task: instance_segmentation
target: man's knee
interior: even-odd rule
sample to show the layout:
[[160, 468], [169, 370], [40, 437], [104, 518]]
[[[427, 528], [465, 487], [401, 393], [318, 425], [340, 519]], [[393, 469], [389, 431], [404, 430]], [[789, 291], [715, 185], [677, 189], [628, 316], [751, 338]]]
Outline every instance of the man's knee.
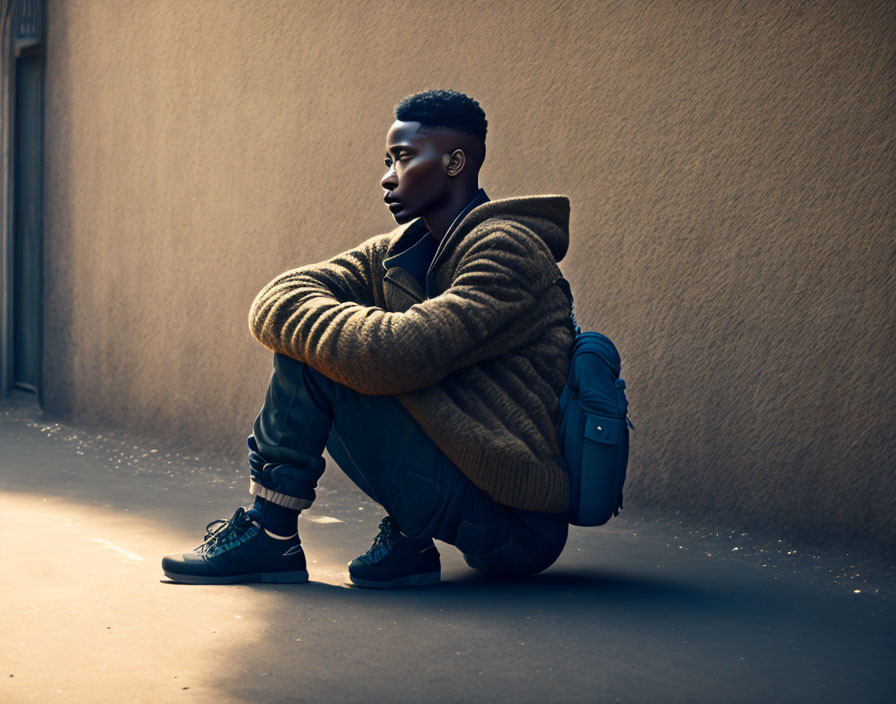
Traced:
[[336, 382], [328, 378], [304, 362], [280, 353], [274, 353], [274, 366], [276, 383], [285, 388], [292, 388], [296, 386], [301, 386], [305, 387], [318, 408], [329, 412], [332, 404], [332, 398]]
[[274, 368], [278, 373], [296, 376], [301, 375], [304, 369], [307, 365], [303, 362], [283, 354], [274, 352]]

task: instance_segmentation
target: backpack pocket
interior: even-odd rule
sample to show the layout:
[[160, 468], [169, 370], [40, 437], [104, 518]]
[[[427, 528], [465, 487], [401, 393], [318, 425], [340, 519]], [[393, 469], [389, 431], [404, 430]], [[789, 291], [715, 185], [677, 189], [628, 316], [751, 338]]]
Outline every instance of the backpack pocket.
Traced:
[[575, 484], [571, 488], [578, 501], [570, 505], [576, 507], [577, 513], [571, 517], [570, 523], [589, 526], [602, 525], [617, 513], [622, 504], [622, 489], [625, 479], [628, 454], [628, 430], [624, 418], [614, 418], [582, 411], [581, 420], [584, 425], [580, 430], [581, 450], [578, 458], [572, 458], [574, 463], [578, 464], [578, 471], [570, 472]]

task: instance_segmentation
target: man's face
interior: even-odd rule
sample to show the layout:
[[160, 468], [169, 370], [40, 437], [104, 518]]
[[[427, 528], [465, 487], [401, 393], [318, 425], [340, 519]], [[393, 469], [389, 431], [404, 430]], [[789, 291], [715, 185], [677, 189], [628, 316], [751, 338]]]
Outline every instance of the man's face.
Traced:
[[397, 223], [401, 224], [435, 211], [447, 200], [450, 194], [450, 179], [446, 171], [450, 150], [450, 135], [444, 131], [420, 132], [420, 122], [407, 122], [396, 120], [387, 132], [385, 162], [388, 169], [381, 181], [384, 191], [384, 200]]

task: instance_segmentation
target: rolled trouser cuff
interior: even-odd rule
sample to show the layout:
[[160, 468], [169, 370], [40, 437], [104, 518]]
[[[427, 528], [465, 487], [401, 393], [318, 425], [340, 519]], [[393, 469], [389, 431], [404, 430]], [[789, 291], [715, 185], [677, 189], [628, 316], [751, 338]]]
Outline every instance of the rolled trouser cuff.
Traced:
[[300, 511], [312, 505], [313, 499], [301, 498], [289, 496], [270, 489], [256, 482], [250, 477], [250, 486], [249, 490], [251, 495], [257, 496], [265, 500], [292, 510]]
[[254, 436], [250, 435], [248, 439], [248, 456], [250, 467], [250, 493], [284, 507], [299, 510], [309, 507], [316, 497], [316, 485], [325, 468], [325, 461], [323, 457], [292, 451], [297, 463], [269, 462], [260, 452]]

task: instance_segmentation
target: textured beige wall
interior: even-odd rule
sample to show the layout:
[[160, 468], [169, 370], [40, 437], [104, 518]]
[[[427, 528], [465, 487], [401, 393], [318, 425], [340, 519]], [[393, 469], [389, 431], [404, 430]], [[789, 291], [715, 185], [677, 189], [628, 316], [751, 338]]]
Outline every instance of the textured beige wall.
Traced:
[[493, 198], [530, 193], [568, 193], [572, 203], [572, 245], [562, 267], [572, 281], [582, 327], [607, 333], [622, 351], [634, 424], [627, 506], [661, 506], [734, 526], [766, 528], [813, 540], [868, 540], [896, 553], [893, 409], [894, 133], [896, 14], [893, 2], [466, 2], [430, 3], [49, 0], [47, 87], [45, 388], [48, 409], [83, 422], [110, 424], [239, 456], [268, 382], [271, 357], [247, 333], [246, 314], [257, 289], [285, 269], [326, 258], [394, 225], [381, 201], [384, 140], [395, 101], [425, 87], [454, 87], [480, 100], [491, 124], [482, 184]]

